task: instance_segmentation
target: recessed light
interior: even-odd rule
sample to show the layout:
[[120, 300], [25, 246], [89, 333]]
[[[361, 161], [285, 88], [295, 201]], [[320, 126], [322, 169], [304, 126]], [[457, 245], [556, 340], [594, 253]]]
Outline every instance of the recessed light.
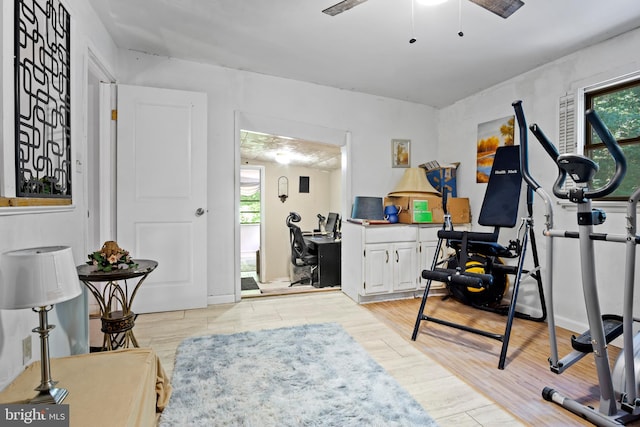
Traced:
[[291, 157], [289, 153], [283, 152], [280, 152], [276, 153], [275, 158], [276, 162], [280, 163], [285, 165], [290, 163]]

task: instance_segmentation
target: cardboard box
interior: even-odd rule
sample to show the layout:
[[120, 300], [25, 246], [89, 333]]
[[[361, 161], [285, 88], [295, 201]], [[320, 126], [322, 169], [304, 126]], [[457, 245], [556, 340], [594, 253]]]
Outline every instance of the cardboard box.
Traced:
[[447, 198], [447, 208], [451, 216], [452, 222], [454, 224], [465, 224], [471, 222], [471, 218], [470, 207], [468, 198]]
[[424, 169], [426, 172], [427, 179], [432, 186], [443, 195], [443, 191], [447, 191], [449, 197], [457, 197], [457, 183], [456, 174], [459, 163], [455, 163], [445, 166], [440, 166], [437, 161], [430, 161], [419, 166]]
[[421, 223], [442, 223], [444, 219], [444, 212], [442, 206], [442, 197], [433, 195], [423, 195], [419, 196], [389, 196], [384, 198], [384, 206], [395, 205], [401, 208], [399, 215], [399, 222], [408, 224]]

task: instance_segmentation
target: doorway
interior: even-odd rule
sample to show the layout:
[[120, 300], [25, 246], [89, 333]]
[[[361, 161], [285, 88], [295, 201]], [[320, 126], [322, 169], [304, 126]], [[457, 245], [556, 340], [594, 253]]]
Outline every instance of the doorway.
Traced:
[[264, 209], [262, 196], [264, 192], [263, 184], [264, 180], [264, 166], [241, 166], [240, 177], [240, 254], [241, 288], [242, 297], [260, 295], [261, 291], [258, 284], [261, 280], [261, 243], [263, 239], [262, 214]]
[[[308, 285], [290, 287], [292, 272], [289, 235], [286, 219], [290, 212], [295, 211], [300, 213], [303, 219], [299, 227], [311, 231], [318, 228], [318, 215], [327, 216], [329, 212], [339, 212], [342, 217], [348, 192], [345, 162], [348, 151], [348, 132], [340, 131], [328, 132], [332, 135], [324, 139], [332, 142], [314, 142], [310, 139], [301, 139], [264, 132], [257, 129], [273, 128], [272, 124], [256, 127], [252, 119], [251, 130], [238, 128], [237, 150], [238, 156], [238, 207], [241, 203], [243, 187], [247, 168], [260, 166], [264, 168], [261, 217], [261, 242], [257, 253], [253, 255], [251, 245], [246, 241], [248, 227], [240, 221], [237, 248], [237, 266], [238, 278], [252, 274], [247, 266], [247, 260], [255, 259], [257, 264], [256, 279], [261, 290], [260, 294], [269, 296], [296, 292], [335, 290], [340, 287], [318, 288]], [[287, 197], [281, 198], [279, 181], [288, 181]], [[299, 187], [302, 182], [310, 185], [311, 193], [305, 195], [307, 188]], [[240, 292], [242, 298], [255, 296]], [[328, 130], [323, 129], [325, 138]]]

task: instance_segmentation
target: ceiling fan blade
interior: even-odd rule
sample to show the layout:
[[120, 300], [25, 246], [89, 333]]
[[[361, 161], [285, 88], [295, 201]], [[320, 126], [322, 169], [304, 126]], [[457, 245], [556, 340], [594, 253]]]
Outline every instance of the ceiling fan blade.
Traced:
[[334, 16], [352, 8], [368, 0], [344, 0], [340, 2], [322, 11], [322, 12], [331, 16]]
[[492, 12], [505, 19], [512, 15], [516, 11], [522, 6], [524, 5], [524, 2], [520, 0], [470, 0], [471, 2], [476, 4]]

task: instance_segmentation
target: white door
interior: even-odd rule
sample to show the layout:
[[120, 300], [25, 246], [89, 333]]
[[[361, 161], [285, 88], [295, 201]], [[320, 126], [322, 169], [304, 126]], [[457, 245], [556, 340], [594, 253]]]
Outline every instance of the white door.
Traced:
[[135, 313], [177, 310], [204, 307], [207, 302], [207, 273], [206, 126], [206, 94], [200, 93], [142, 87], [118, 85], [117, 147], [117, 243], [135, 258], [157, 260], [158, 268], [150, 274], [137, 293], [132, 308]]

